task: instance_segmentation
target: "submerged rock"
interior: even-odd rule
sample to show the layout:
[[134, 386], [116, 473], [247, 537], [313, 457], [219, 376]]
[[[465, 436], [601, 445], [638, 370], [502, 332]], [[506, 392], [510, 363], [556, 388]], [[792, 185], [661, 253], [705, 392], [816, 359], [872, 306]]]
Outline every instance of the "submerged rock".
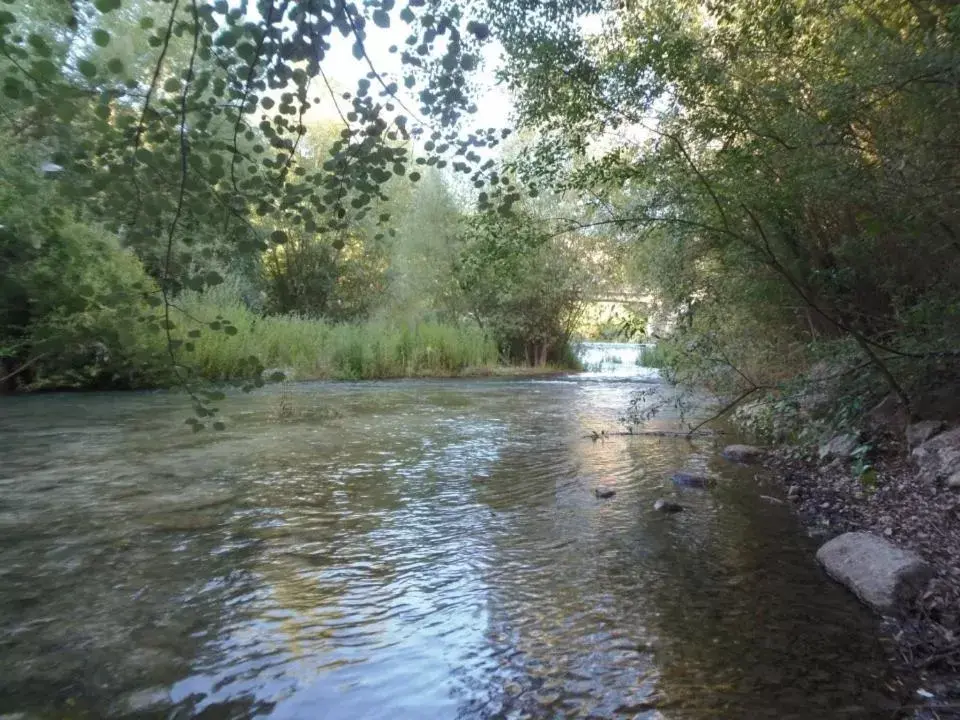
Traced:
[[750, 464], [760, 462], [767, 453], [764, 449], [754, 446], [742, 444], [735, 444], [726, 447], [723, 451], [723, 455], [726, 459], [737, 463]]
[[670, 478], [674, 484], [683, 487], [702, 489], [706, 489], [712, 486], [714, 482], [712, 478], [687, 471], [677, 471]]
[[908, 446], [911, 450], [916, 447], [926, 442], [939, 433], [944, 429], [944, 422], [937, 420], [931, 420], [914, 423], [908, 426], [906, 430], [906, 438]]
[[941, 480], [945, 481], [960, 471], [960, 427], [937, 435], [915, 448], [911, 453], [911, 457], [918, 467], [920, 480], [931, 483]]
[[677, 503], [664, 499], [658, 499], [654, 504], [654, 510], [658, 512], [669, 513], [675, 513], [683, 511], [684, 507]]
[[114, 710], [119, 714], [135, 715], [157, 710], [172, 704], [168, 690], [161, 687], [155, 687], [132, 692], [121, 698], [115, 703]]
[[819, 460], [846, 459], [850, 457], [859, 444], [859, 439], [857, 435], [853, 434], [842, 434], [834, 437], [819, 448]]
[[848, 532], [829, 541], [817, 551], [817, 558], [829, 575], [852, 591], [865, 603], [877, 611], [886, 614], [892, 614], [914, 597], [923, 589], [933, 574], [933, 569], [915, 553], [896, 546], [885, 539], [867, 532]]
[[608, 499], [614, 497], [617, 492], [613, 489], [608, 487], [600, 486], [602, 487], [595, 488], [594, 492], [596, 497], [600, 499]]

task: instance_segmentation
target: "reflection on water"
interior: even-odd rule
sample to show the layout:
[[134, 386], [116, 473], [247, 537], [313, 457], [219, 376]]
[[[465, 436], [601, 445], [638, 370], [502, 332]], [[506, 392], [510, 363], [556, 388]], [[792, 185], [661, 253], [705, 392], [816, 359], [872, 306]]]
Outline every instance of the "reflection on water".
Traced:
[[[273, 421], [276, 389], [226, 402], [231, 429], [217, 436], [181, 430], [185, 404], [167, 394], [110, 394], [4, 399], [0, 419], [0, 711], [40, 717], [141, 717], [412, 718], [625, 717], [658, 718], [874, 718], [890, 704], [873, 621], [846, 593], [824, 580], [788, 509], [759, 501], [755, 472], [724, 465], [712, 445], [669, 438], [635, 437], [593, 442], [583, 435], [614, 420], [626, 402], [630, 384], [573, 378], [550, 381], [412, 381], [294, 386], [296, 405], [337, 409], [282, 423]], [[722, 478], [715, 492], [683, 494], [687, 511], [671, 517], [653, 513], [653, 500], [671, 491], [663, 477], [678, 465], [704, 468]], [[617, 488], [616, 498], [599, 502], [591, 491], [598, 481]]]

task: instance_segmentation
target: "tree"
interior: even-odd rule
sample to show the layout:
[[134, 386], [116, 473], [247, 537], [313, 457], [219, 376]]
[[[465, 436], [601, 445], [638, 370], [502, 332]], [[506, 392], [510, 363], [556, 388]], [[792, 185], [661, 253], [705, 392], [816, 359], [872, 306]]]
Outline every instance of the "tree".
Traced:
[[596, 7], [558, 2], [524, 20], [518, 9], [493, 28], [506, 41], [510, 62], [505, 74], [519, 95], [521, 123], [540, 139], [515, 167], [528, 177], [577, 190], [595, 198], [588, 224], [609, 226], [634, 239], [646, 267], [642, 282], [670, 301], [695, 367], [711, 366], [732, 385], [771, 383], [804, 367], [811, 350], [853, 348], [895, 394], [910, 403], [898, 359], [939, 360], [958, 356], [957, 293], [958, 173], [958, 12], [944, 2], [803, 2], [653, 0], [623, 5], [604, 14], [601, 29], [587, 33], [579, 19]]
[[[373, 217], [377, 203], [386, 201], [385, 187], [392, 177], [420, 178], [414, 164], [437, 165], [480, 179], [474, 148], [496, 144], [500, 138], [492, 128], [461, 134], [458, 125], [471, 106], [465, 92], [467, 73], [477, 65], [476, 49], [484, 33], [480, 25], [464, 23], [455, 3], [413, 1], [397, 8], [390, 2], [257, 2], [255, 6], [185, 0], [146, 4], [138, 0], [80, 0], [67, 6], [42, 0], [27, 0], [0, 12], [0, 81], [6, 138], [29, 136], [48, 147], [49, 160], [62, 168], [60, 191], [87, 220], [98, 223], [135, 251], [155, 280], [158, 293], [146, 293], [162, 312], [156, 324], [167, 342], [172, 369], [182, 384], [190, 384], [189, 343], [181, 333], [176, 298], [181, 291], [212, 286], [223, 280], [217, 268], [237, 254], [254, 254], [283, 243], [291, 226], [314, 238], [319, 231], [338, 252], [346, 234]], [[343, 126], [322, 160], [300, 150], [306, 134], [305, 114], [326, 95], [339, 111]], [[399, 73], [382, 73], [372, 66], [367, 50], [370, 29], [401, 22], [410, 27], [409, 50], [399, 53]], [[349, 39], [356, 59], [370, 68], [353, 92], [336, 94], [324, 66], [333, 36]], [[419, 86], [417, 114], [399, 96], [399, 82], [411, 89]], [[427, 138], [415, 164], [407, 144], [413, 138]], [[195, 393], [199, 415], [206, 417], [201, 396]], [[216, 320], [209, 327], [229, 328]]]
[[455, 276], [464, 296], [465, 307], [481, 328], [488, 329], [497, 338], [504, 356], [525, 361], [529, 366], [542, 366], [551, 361], [566, 364], [569, 356], [568, 342], [581, 314], [591, 279], [588, 271], [590, 264], [582, 261], [585, 246], [571, 237], [553, 237], [538, 217], [517, 208], [511, 213], [480, 213], [468, 219], [461, 241], [461, 247], [455, 268]]

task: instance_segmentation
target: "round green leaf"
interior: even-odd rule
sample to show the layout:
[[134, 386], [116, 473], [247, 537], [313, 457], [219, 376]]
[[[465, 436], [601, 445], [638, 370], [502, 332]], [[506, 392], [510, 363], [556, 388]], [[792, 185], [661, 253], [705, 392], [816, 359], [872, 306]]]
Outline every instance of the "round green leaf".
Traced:
[[91, 79], [95, 77], [97, 73], [97, 69], [95, 64], [85, 59], [82, 59], [77, 62], [77, 69], [85, 78]]
[[52, 53], [51, 49], [44, 39], [40, 36], [35, 34], [31, 34], [28, 39], [28, 42], [36, 53], [44, 57], [49, 57]]
[[4, 78], [4, 95], [11, 99], [19, 99], [24, 89], [22, 82], [14, 77], [8, 76]]
[[92, 32], [92, 37], [95, 44], [101, 47], [106, 47], [110, 41], [110, 35], [105, 29], [97, 28]]
[[94, 5], [101, 13], [108, 13], [118, 9], [122, 6], [122, 0], [95, 0]]
[[32, 63], [31, 68], [32, 73], [43, 80], [48, 81], [54, 79], [58, 74], [59, 70], [53, 62], [47, 59], [42, 59]]

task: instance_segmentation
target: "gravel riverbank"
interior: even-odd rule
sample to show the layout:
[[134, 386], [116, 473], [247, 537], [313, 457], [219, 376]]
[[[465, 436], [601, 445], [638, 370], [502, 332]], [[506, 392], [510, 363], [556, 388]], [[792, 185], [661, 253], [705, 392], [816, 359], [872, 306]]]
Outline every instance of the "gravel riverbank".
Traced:
[[774, 451], [764, 462], [782, 480], [786, 494], [813, 536], [826, 540], [849, 531], [868, 531], [916, 553], [933, 566], [935, 574], [923, 592], [904, 607], [896, 617], [885, 618], [885, 642], [896, 665], [920, 684], [915, 697], [916, 711], [909, 718], [960, 718], [960, 491], [937, 479], [923, 476], [905, 445], [885, 444], [873, 460], [875, 476], [865, 483], [854, 475], [850, 462], [839, 458], [826, 463], [795, 458], [789, 450]]

